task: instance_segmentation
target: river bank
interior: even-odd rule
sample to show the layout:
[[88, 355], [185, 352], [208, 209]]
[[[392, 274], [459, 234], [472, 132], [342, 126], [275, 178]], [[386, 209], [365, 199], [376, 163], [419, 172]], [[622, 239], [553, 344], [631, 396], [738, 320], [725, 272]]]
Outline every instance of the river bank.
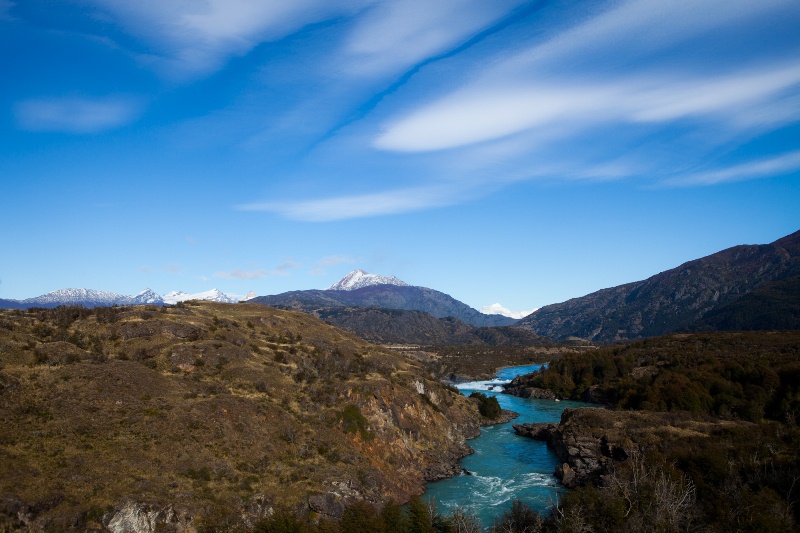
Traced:
[[[435, 503], [443, 513], [458, 507], [465, 508], [476, 515], [485, 527], [491, 525], [493, 519], [510, 506], [513, 499], [521, 499], [539, 511], [544, 511], [554, 503], [564, 489], [554, 475], [556, 468], [561, 464], [559, 458], [544, 443], [518, 436], [514, 432], [510, 421], [482, 428], [480, 436], [468, 442], [474, 453], [460, 460], [460, 467], [470, 473], [427, 484], [425, 498]], [[520, 413], [513, 423], [559, 422], [563, 408], [586, 406], [581, 402], [534, 400], [501, 394], [504, 384], [509, 383], [515, 376], [531, 372], [542, 366], [535, 364], [502, 368], [492, 379], [459, 383], [455, 385], [465, 396], [475, 391], [497, 398], [501, 408]]]

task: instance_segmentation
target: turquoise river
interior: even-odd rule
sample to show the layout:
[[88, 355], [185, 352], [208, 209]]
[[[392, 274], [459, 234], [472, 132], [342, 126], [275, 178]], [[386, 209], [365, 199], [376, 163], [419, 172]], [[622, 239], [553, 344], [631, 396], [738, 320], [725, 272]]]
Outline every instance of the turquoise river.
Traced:
[[501, 369], [494, 380], [462, 383], [457, 386], [466, 395], [477, 390], [486, 394], [496, 396], [502, 408], [517, 412], [521, 415], [511, 422], [483, 428], [480, 436], [469, 442], [475, 453], [461, 460], [461, 466], [471, 473], [431, 483], [426, 486], [425, 498], [434, 501], [440, 512], [446, 514], [457, 505], [476, 515], [485, 527], [490, 526], [494, 518], [510, 506], [513, 499], [521, 499], [535, 509], [545, 511], [558, 497], [559, 493], [563, 491], [553, 473], [558, 463], [557, 457], [543, 443], [515, 435], [511, 423], [559, 422], [563, 408], [584, 406], [588, 404], [576, 402], [527, 399], [501, 394], [502, 384], [507, 383], [516, 376], [532, 372], [542, 365], [529, 365]]

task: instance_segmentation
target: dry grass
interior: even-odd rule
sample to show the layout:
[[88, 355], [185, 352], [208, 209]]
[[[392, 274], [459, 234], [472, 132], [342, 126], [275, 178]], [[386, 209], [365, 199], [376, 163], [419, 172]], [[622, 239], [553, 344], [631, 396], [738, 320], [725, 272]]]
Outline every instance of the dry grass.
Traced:
[[[243, 504], [258, 496], [292, 505], [331, 490], [334, 482], [343, 482], [368, 500], [403, 499], [421, 491], [424, 469], [467, 452], [463, 438], [477, 427], [479, 417], [474, 404], [441, 386], [420, 363], [362, 341], [305, 314], [252, 305], [193, 303], [174, 308], [137, 307], [106, 311], [5, 311], [0, 314], [0, 492], [6, 510], [21, 501], [43, 523], [88, 525], [124, 500], [177, 506], [194, 512], [212, 502]], [[349, 404], [362, 413], [368, 425], [364, 433], [348, 432], [340, 415]], [[417, 383], [425, 389], [422, 400]]]

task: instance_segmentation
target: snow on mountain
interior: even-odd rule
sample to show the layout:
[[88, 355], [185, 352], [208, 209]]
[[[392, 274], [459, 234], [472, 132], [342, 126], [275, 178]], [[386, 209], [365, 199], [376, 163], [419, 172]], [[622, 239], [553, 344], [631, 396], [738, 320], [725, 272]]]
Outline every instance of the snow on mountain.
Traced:
[[212, 289], [212, 290], [191, 294], [181, 291], [172, 291], [162, 296], [163, 303], [173, 305], [179, 302], [191, 300], [204, 300], [225, 303], [238, 303], [237, 299], [228, 296], [217, 289]]
[[34, 298], [30, 298], [22, 301], [22, 303], [28, 306], [87, 305], [99, 305], [97, 306], [120, 304], [129, 304], [131, 299], [130, 297], [110, 292], [78, 288], [69, 288], [54, 291]]
[[250, 300], [257, 297], [256, 293], [255, 292], [251, 290], [252, 291], [249, 291], [245, 297], [241, 300], [239, 301], [244, 302]]
[[149, 288], [148, 288], [134, 296], [130, 297], [131, 303], [135, 305], [143, 304], [147, 304], [162, 305], [164, 302], [163, 298]]
[[393, 276], [385, 276], [374, 274], [370, 274], [363, 270], [357, 269], [348, 274], [338, 282], [330, 286], [327, 290], [340, 290], [345, 291], [358, 289], [364, 287], [384, 284], [402, 286], [408, 286], [410, 285]]
[[499, 302], [491, 305], [482, 307], [479, 311], [484, 314], [491, 315], [500, 315], [515, 319], [520, 319], [536, 311], [538, 309], [533, 309], [526, 311], [512, 311], [504, 307]]
[[181, 291], [171, 291], [161, 296], [165, 304], [173, 305], [178, 302], [192, 299], [188, 293]]
[[173, 291], [162, 296], [148, 288], [133, 296], [127, 296], [105, 291], [77, 288], [71, 288], [58, 290], [36, 297], [23, 300], [3, 300], [0, 307], [18, 308], [41, 307], [56, 307], [60, 305], [82, 305], [87, 307], [121, 305], [157, 305], [172, 304], [189, 300], [205, 300], [226, 303], [236, 303], [239, 299], [226, 295], [217, 289], [191, 294], [179, 291]]

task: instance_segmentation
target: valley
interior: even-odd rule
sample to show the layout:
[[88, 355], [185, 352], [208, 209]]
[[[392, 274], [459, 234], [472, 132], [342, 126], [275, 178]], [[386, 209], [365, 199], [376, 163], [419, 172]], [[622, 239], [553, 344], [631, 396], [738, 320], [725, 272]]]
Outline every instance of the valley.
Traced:
[[[483, 314], [443, 293], [358, 269], [327, 290], [296, 291], [232, 304], [214, 289], [187, 301], [181, 293], [138, 295], [152, 303], [121, 302], [114, 294], [75, 288], [7, 305], [0, 313], [0, 528], [9, 531], [226, 531], [275, 531], [277, 516], [298, 526], [290, 531], [336, 531], [356, 514], [372, 521], [395, 502], [412, 504], [399, 514], [405, 532], [425, 491], [430, 525], [442, 532], [460, 522], [473, 529], [509, 530], [512, 510], [527, 521], [527, 531], [563, 531], [582, 523], [620, 531], [636, 531], [655, 520], [663, 530], [702, 528], [721, 530], [772, 524], [770, 531], [792, 531], [800, 521], [796, 481], [800, 473], [798, 300], [796, 277], [799, 232], [768, 245], [736, 247], [637, 282], [543, 308], [517, 321], [505, 316]], [[483, 404], [490, 400], [521, 415], [486, 418]], [[638, 479], [643, 471], [654, 477], [668, 496], [648, 501], [654, 488]], [[748, 498], [757, 498], [765, 511], [744, 505]], [[485, 396], [467, 398], [475, 389]]]

